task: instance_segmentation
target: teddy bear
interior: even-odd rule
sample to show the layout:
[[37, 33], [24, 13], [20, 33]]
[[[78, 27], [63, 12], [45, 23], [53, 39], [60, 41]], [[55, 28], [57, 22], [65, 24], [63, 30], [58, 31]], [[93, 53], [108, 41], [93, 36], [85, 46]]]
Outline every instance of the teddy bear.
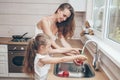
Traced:
[[93, 30], [92, 30], [90, 25], [88, 21], [85, 21], [85, 25], [83, 29], [80, 33], [81, 36], [84, 36], [86, 34], [90, 35], [94, 35], [94, 34]]

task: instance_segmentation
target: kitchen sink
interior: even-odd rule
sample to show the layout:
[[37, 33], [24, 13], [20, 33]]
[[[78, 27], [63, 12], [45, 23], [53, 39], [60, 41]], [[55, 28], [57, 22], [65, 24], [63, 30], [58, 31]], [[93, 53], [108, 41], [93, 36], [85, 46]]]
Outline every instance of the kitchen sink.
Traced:
[[54, 69], [54, 75], [58, 76], [59, 77], [75, 78], [89, 78], [95, 76], [95, 74], [91, 67], [88, 63], [84, 63], [83, 65], [78, 66], [76, 65], [72, 62], [68, 62], [66, 63], [61, 63], [55, 64]]

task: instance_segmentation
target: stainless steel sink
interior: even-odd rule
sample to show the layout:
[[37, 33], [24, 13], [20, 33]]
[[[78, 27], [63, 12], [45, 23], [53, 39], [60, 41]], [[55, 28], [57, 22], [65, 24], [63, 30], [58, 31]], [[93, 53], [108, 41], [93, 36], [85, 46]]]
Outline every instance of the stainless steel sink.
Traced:
[[89, 78], [95, 76], [95, 74], [91, 67], [88, 63], [84, 63], [83, 65], [78, 66], [76, 65], [72, 62], [69, 62], [65, 63], [59, 63], [54, 66], [54, 75], [58, 76], [59, 77], [75, 78]]

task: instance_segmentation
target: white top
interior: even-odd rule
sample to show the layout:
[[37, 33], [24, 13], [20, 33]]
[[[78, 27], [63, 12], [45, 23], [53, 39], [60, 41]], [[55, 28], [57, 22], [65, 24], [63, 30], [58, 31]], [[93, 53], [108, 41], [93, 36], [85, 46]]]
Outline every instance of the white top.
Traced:
[[37, 29], [39, 28], [35, 27], [35, 35], [37, 35], [39, 33], [44, 33], [42, 29]]
[[34, 62], [34, 66], [35, 74], [35, 80], [47, 80], [47, 75], [50, 68], [50, 64], [46, 64], [42, 66], [40, 66], [39, 67], [40, 61], [38, 65], [38, 62], [39, 60], [46, 57], [46, 56], [50, 56], [48, 55], [44, 55], [36, 54]]
[[[35, 36], [40, 33], [44, 33], [42, 29], [38, 29], [36, 26], [35, 31]], [[57, 39], [57, 34], [52, 36], [52, 40], [56, 41], [55, 40]]]

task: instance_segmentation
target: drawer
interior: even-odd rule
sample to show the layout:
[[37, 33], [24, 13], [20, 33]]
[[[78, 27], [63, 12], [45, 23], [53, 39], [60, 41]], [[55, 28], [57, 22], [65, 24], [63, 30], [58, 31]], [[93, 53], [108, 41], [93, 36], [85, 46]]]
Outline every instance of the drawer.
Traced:
[[1, 55], [0, 53], [0, 62], [3, 61], [7, 61], [7, 55]]
[[7, 45], [0, 45], [0, 53], [3, 52], [8, 52]]

